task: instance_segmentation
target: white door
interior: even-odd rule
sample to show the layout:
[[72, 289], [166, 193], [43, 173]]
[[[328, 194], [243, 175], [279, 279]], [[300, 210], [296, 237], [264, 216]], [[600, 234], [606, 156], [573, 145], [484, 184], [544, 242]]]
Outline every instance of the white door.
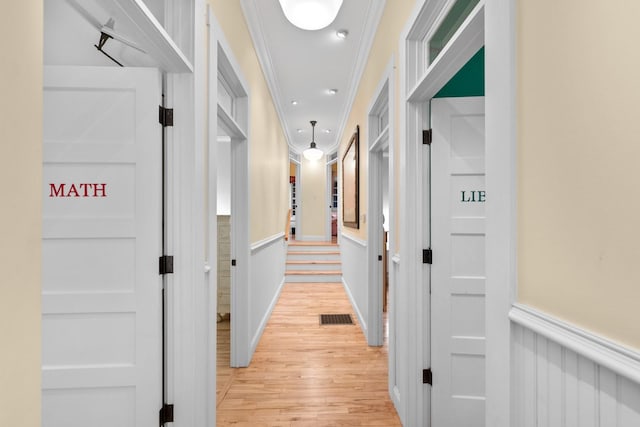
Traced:
[[161, 278], [157, 260], [161, 254], [161, 127], [158, 122], [158, 106], [161, 101], [161, 77], [158, 70], [108, 67], [44, 67], [43, 150], [42, 323], [42, 425], [54, 427], [157, 427], [162, 396], [161, 365]]
[[487, 196], [485, 190], [484, 97], [462, 98], [433, 99], [431, 105], [431, 124], [433, 131], [433, 141], [431, 147], [431, 172], [432, 176], [431, 221], [433, 257], [431, 286], [432, 294], [431, 349], [433, 378], [432, 397], [432, 426], [437, 427], [484, 427], [485, 410], [485, 201]]

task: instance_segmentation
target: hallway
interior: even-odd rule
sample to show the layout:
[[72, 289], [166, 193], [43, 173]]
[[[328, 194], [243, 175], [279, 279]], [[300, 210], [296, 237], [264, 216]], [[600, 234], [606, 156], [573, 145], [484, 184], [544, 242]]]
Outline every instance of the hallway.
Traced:
[[229, 321], [218, 323], [218, 361], [217, 426], [238, 425], [274, 427], [280, 426], [400, 426], [400, 421], [389, 398], [387, 379], [387, 347], [368, 347], [359, 325], [319, 325], [319, 314], [350, 313], [353, 320], [358, 322], [341, 283], [286, 283], [249, 367], [238, 369], [228, 368], [228, 349]]

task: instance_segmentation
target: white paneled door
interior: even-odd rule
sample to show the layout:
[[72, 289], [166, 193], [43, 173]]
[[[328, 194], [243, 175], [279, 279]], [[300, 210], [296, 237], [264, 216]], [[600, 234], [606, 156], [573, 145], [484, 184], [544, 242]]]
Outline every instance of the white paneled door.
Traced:
[[161, 102], [161, 76], [158, 70], [108, 67], [44, 67], [43, 152], [42, 325], [42, 425], [49, 427], [132, 427], [157, 426], [162, 397], [161, 278], [158, 273], [158, 259], [161, 254], [161, 168], [162, 130], [158, 120], [158, 107]]
[[437, 427], [451, 427], [484, 426], [485, 414], [485, 202], [488, 196], [485, 191], [484, 97], [433, 99], [431, 105], [431, 123], [433, 131], [433, 141], [431, 147], [431, 171], [432, 177], [431, 222], [433, 257], [431, 286], [432, 294], [431, 348], [433, 379], [432, 398], [432, 426]]

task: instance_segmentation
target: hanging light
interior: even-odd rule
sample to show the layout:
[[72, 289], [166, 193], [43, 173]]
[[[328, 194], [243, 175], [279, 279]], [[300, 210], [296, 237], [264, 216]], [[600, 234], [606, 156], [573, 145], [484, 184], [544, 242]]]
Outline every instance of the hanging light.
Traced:
[[313, 120], [310, 122], [312, 126], [312, 140], [310, 144], [310, 147], [303, 151], [303, 155], [307, 160], [316, 161], [320, 159], [323, 155], [323, 153], [320, 149], [316, 148], [316, 144], [314, 140], [315, 132], [314, 132], [317, 121]]
[[318, 30], [326, 27], [334, 21], [341, 7], [343, 0], [279, 0], [282, 9], [287, 19], [294, 25], [299, 28], [306, 30]]

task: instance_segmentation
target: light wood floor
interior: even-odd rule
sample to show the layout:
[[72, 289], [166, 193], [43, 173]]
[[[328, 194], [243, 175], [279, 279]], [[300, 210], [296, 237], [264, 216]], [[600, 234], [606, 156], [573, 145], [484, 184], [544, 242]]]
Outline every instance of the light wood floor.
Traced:
[[348, 313], [357, 321], [342, 285], [325, 283], [311, 284], [287, 283], [284, 288], [255, 353], [250, 368], [229, 369], [229, 321], [218, 323], [218, 376], [217, 421], [218, 426], [378, 426], [393, 427], [401, 424], [388, 395], [387, 380], [387, 347], [368, 347], [359, 325], [319, 325], [319, 313], [335, 314]]

